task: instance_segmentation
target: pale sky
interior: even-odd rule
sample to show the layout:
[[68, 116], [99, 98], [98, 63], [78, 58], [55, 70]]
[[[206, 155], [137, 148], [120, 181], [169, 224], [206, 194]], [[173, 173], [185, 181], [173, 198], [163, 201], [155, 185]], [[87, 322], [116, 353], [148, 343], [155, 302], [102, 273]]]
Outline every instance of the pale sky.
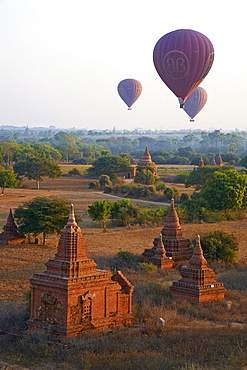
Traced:
[[[0, 0], [0, 125], [28, 126], [32, 127], [53, 125], [58, 128], [95, 129], [132, 129], [136, 128], [169, 130], [174, 129], [196, 128], [209, 130], [220, 129], [227, 131], [238, 129], [247, 131], [247, 19], [243, 0], [228, 1], [222, 0], [70, 0]], [[179, 106], [177, 97], [172, 93], [159, 77], [153, 64], [153, 50], [156, 43], [164, 34], [182, 28], [188, 28], [202, 33], [210, 39], [214, 47], [215, 57], [212, 68], [200, 86], [207, 91], [208, 101], [193, 123], [189, 122], [189, 117]], [[127, 78], [134, 78], [142, 83], [142, 93], [130, 112], [117, 93], [117, 86], [120, 81]]]

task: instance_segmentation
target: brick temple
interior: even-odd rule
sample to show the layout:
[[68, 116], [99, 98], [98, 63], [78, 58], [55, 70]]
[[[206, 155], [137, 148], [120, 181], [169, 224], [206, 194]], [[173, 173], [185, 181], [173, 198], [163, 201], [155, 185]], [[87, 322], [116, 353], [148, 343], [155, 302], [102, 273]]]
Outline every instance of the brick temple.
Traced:
[[[163, 244], [166, 251], [166, 257], [167, 257], [173, 260], [173, 267], [177, 267], [185, 263], [189, 260], [192, 255], [193, 251], [190, 244], [190, 240], [182, 237], [182, 231], [178, 216], [174, 205], [174, 201], [172, 198], [170, 208], [166, 218], [164, 226], [161, 231], [162, 239]], [[159, 242], [159, 238], [155, 238], [153, 242], [154, 246], [151, 248], [147, 249], [142, 253], [145, 262], [153, 262], [152, 260]], [[167, 267], [165, 264], [163, 268]]]
[[166, 256], [166, 252], [162, 239], [162, 235], [161, 233], [159, 238], [157, 238], [158, 240], [153, 256], [152, 255], [149, 259], [149, 262], [153, 263], [155, 265], [159, 268], [161, 269], [166, 268], [172, 268], [173, 266], [174, 260], [173, 262], [172, 257], [168, 257]]
[[153, 162], [150, 154], [148, 150], [148, 146], [146, 146], [144, 153], [142, 157], [141, 161], [138, 162], [138, 166], [136, 167], [143, 166], [148, 166], [153, 168], [154, 170], [154, 175], [157, 176], [157, 167], [155, 163]]
[[63, 229], [58, 244], [58, 250], [54, 257], [46, 263], [47, 271], [35, 274], [31, 280], [31, 313], [30, 318], [27, 322], [29, 330], [48, 331], [59, 336], [68, 337], [76, 336], [86, 330], [100, 329], [128, 324], [132, 323], [132, 295], [134, 288], [122, 273], [118, 271], [113, 275], [107, 270], [98, 269], [95, 261], [87, 257], [84, 240], [81, 229], [76, 223], [74, 214], [73, 205], [71, 205], [70, 215], [67, 223]]
[[158, 175], [157, 167], [155, 163], [156, 162], [153, 162], [150, 154], [148, 150], [148, 146], [146, 146], [145, 149], [144, 153], [141, 160], [138, 162], [137, 166], [133, 167], [133, 169], [132, 171], [125, 174], [125, 178], [129, 179], [133, 179], [135, 177], [137, 170], [138, 167], [147, 166], [152, 167], [154, 170], [153, 174], [157, 177]]
[[18, 228], [14, 220], [12, 209], [11, 207], [8, 215], [7, 220], [7, 221], [3, 228], [3, 232], [0, 235], [0, 242], [1, 244], [14, 245], [22, 243], [25, 241], [25, 237], [18, 232]]
[[222, 283], [218, 283], [214, 278], [216, 275], [212, 269], [207, 267], [207, 262], [203, 255], [203, 253], [200, 242], [200, 238], [198, 234], [196, 241], [196, 244], [194, 249], [193, 254], [188, 263], [188, 266], [182, 266], [180, 269], [180, 273], [182, 277], [178, 282], [173, 282], [173, 284], [170, 288], [172, 294], [172, 298], [178, 299], [183, 299], [195, 304], [216, 300], [223, 300], [226, 290]]

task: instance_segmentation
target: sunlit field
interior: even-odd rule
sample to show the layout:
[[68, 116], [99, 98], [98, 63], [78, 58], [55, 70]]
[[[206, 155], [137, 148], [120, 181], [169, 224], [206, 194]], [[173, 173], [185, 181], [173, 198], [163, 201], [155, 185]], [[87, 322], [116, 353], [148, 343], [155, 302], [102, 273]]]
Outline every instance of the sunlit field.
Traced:
[[[209, 231], [217, 230], [229, 232], [236, 236], [239, 244], [238, 260], [235, 265], [227, 265], [223, 263], [215, 263], [210, 265], [217, 274], [216, 279], [224, 284], [227, 289], [225, 300], [233, 302], [230, 311], [224, 302], [213, 302], [199, 307], [185, 302], [172, 301], [169, 289], [173, 281], [177, 281], [180, 277], [179, 271], [173, 269], [168, 271], [160, 271], [156, 269], [140, 270], [131, 261], [127, 263], [118, 257], [118, 251], [127, 251], [133, 253], [133, 261], [142, 262], [141, 255], [145, 248], [152, 247], [154, 238], [159, 235], [163, 224], [155, 226], [134, 226], [113, 228], [109, 222], [107, 233], [103, 232], [100, 224], [90, 220], [86, 212], [89, 206], [96, 200], [109, 199], [113, 202], [117, 199], [101, 192], [88, 189], [88, 185], [91, 180], [82, 176], [63, 176], [54, 180], [45, 178], [39, 190], [35, 189], [35, 181], [26, 181], [23, 188], [7, 189], [0, 199], [0, 226], [4, 226], [10, 207], [14, 210], [21, 204], [39, 196], [56, 196], [68, 199], [75, 205], [75, 212], [83, 219], [79, 223], [84, 236], [88, 257], [95, 259], [99, 268], [120, 269], [135, 287], [133, 298], [133, 308], [134, 314], [133, 323], [130, 327], [118, 328], [103, 332], [85, 333], [79, 338], [57, 343], [47, 334], [36, 334], [21, 336], [25, 331], [25, 321], [28, 315], [27, 298], [30, 287], [29, 281], [34, 273], [45, 271], [45, 264], [49, 258], [53, 258], [57, 249], [58, 235], [49, 236], [45, 246], [34, 244], [25, 244], [14, 246], [0, 246], [1, 263], [0, 268], [0, 330], [13, 333], [18, 333], [19, 337], [12, 334], [0, 335], [0, 369], [12, 369], [13, 364], [32, 370], [89, 369], [131, 370], [134, 368], [148, 370], [158, 369], [185, 370], [244, 369], [247, 364], [247, 289], [247, 235], [246, 220], [230, 221], [208, 224], [182, 224], [183, 236], [193, 241], [198, 233], [202, 236]], [[76, 166], [62, 165], [64, 175]], [[164, 326], [157, 325], [157, 320], [160, 316], [166, 321]], [[148, 201], [144, 203], [132, 200], [141, 206], [148, 206]], [[182, 189], [183, 184], [170, 184]]]

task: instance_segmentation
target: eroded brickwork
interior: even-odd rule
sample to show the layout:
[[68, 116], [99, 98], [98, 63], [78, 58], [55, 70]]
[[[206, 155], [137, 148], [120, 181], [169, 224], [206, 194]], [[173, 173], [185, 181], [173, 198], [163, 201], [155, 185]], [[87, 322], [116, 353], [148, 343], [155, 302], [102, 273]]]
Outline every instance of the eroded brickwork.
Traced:
[[188, 266], [182, 266], [180, 269], [180, 273], [182, 277], [178, 282], [174, 282], [170, 289], [172, 293], [172, 298], [184, 299], [192, 303], [197, 303], [195, 304], [216, 300], [223, 300], [226, 289], [224, 287], [222, 283], [218, 283], [215, 279], [215, 274], [213, 270], [207, 267], [207, 262], [203, 255], [203, 253], [200, 242], [200, 238], [201, 237], [197, 236], [196, 243], [192, 256], [189, 261]]
[[47, 271], [35, 274], [31, 281], [31, 287], [32, 291], [31, 300], [31, 313], [30, 318], [27, 323], [29, 330], [49, 331], [55, 334], [67, 337], [76, 336], [85, 330], [100, 329], [127, 324], [130, 324], [132, 320], [132, 295], [134, 287], [119, 270], [113, 275], [107, 270], [98, 270], [95, 262], [87, 257], [85, 245], [82, 233], [80, 228], [75, 221], [74, 213], [72, 204], [68, 222], [62, 231], [55, 257], [46, 263]]
[[9, 213], [7, 220], [7, 221], [3, 228], [3, 232], [0, 235], [0, 244], [16, 245], [21, 243], [25, 241], [25, 237], [21, 235], [18, 231], [18, 228], [14, 220], [14, 219], [11, 207]]
[[[187, 262], [192, 255], [193, 250], [190, 245], [190, 240], [182, 237], [182, 231], [178, 216], [176, 210], [174, 206], [174, 201], [172, 198], [171, 202], [171, 206], [166, 219], [164, 226], [161, 231], [162, 239], [163, 244], [166, 252], [166, 257], [167, 257], [173, 260], [173, 267], [177, 267]], [[154, 246], [152, 248], [146, 249], [142, 254], [145, 262], [154, 262], [154, 258], [157, 248], [159, 244], [159, 238], [155, 238], [153, 242]], [[164, 265], [163, 268], [169, 268], [169, 265]]]

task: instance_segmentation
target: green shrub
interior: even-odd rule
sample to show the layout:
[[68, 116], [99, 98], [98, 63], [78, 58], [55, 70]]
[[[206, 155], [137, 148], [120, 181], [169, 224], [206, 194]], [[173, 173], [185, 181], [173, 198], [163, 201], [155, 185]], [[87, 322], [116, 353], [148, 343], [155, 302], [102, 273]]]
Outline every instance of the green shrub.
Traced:
[[144, 262], [142, 263], [138, 263], [138, 266], [140, 270], [144, 272], [151, 273], [156, 272], [158, 269], [158, 267], [152, 263], [148, 263]]
[[189, 199], [189, 194], [185, 193], [181, 193], [180, 198], [180, 203], [182, 203]]
[[185, 184], [187, 177], [188, 179], [189, 173], [190, 172], [184, 172], [175, 176], [174, 181], [176, 183]]
[[158, 181], [155, 186], [156, 186], [156, 191], [162, 191], [166, 189], [166, 186], [164, 182]]
[[179, 193], [177, 189], [175, 188], [166, 188], [164, 191], [164, 196], [165, 200], [171, 200], [173, 198], [175, 201], [179, 199]]
[[114, 189], [110, 186], [105, 186], [104, 189], [104, 193], [111, 194], [113, 190]]
[[213, 261], [217, 260], [221, 260], [227, 262], [234, 262], [238, 249], [238, 245], [236, 237], [227, 233], [219, 231], [214, 231], [205, 236], [201, 238], [201, 243], [205, 258]]
[[93, 180], [95, 181], [91, 181], [88, 186], [89, 189], [99, 189], [100, 187], [99, 181], [97, 180]]
[[134, 181], [136, 183], [147, 185], [151, 185], [155, 183], [156, 179], [155, 174], [154, 176], [153, 171], [150, 170], [145, 168], [143, 168], [138, 171], [137, 172], [135, 176]]
[[68, 172], [68, 175], [71, 176], [76, 176], [81, 175], [80, 171], [76, 168], [74, 168]]
[[99, 183], [101, 188], [104, 188], [106, 186], [112, 186], [112, 183], [109, 176], [107, 175], [101, 175], [99, 179]]

